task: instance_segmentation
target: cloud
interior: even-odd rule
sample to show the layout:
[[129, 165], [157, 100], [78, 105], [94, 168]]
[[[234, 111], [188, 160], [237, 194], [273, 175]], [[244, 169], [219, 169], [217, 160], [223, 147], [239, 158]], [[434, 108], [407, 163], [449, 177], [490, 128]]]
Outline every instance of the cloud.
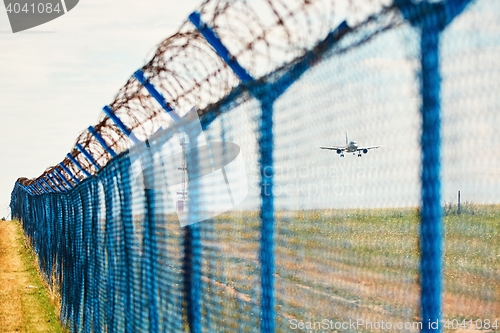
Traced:
[[404, 71], [408, 71], [412, 72], [418, 66], [418, 62], [414, 59], [406, 59], [384, 58], [366, 58], [358, 64], [367, 68], [368, 69], [383, 70]]
[[10, 190], [19, 176], [35, 177], [42, 173], [46, 167], [59, 163], [72, 147], [79, 133], [89, 125], [96, 123], [104, 105], [110, 103], [116, 93], [136, 69], [143, 65], [156, 47], [163, 39], [173, 34], [199, 4], [200, 0], [140, 1], [125, 0], [118, 3], [93, 0], [82, 1], [71, 11], [57, 19], [23, 33], [12, 34], [5, 10], [0, 10], [0, 102], [0, 123], [2, 127], [0, 134], [0, 155], [6, 163], [2, 163], [0, 173], [0, 217], [8, 214], [4, 211], [10, 200]]

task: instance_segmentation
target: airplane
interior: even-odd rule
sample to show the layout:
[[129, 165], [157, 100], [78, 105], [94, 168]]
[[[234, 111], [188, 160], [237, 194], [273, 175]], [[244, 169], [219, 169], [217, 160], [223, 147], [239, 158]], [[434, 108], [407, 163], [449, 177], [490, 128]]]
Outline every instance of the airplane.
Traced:
[[358, 157], [362, 157], [361, 151], [362, 153], [367, 154], [369, 149], [376, 149], [381, 147], [382, 146], [377, 146], [359, 147], [356, 141], [350, 141], [349, 143], [348, 137], [346, 131], [346, 145], [344, 146], [334, 146], [328, 147], [322, 146], [318, 147], [321, 149], [334, 150], [341, 156], [339, 157], [344, 157], [344, 152], [350, 153], [352, 152], [354, 156], [357, 152], [358, 153]]

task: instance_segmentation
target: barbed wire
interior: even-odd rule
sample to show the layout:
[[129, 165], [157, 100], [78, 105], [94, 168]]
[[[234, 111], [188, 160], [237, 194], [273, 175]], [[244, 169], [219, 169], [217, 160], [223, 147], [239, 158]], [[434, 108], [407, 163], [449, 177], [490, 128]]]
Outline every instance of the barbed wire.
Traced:
[[[260, 0], [246, 1], [224, 0], [209, 0], [202, 4], [198, 11], [202, 19], [213, 29], [232, 56], [255, 80], [272, 79], [276, 74], [299, 60], [309, 52], [315, 52], [319, 58], [324, 52], [340, 53], [365, 42], [378, 33], [402, 22], [399, 13], [389, 2], [381, 0], [351, 0], [347, 1], [331, 0]], [[153, 57], [142, 69], [145, 77], [163, 96], [168, 107], [181, 113], [194, 106], [200, 115], [215, 111], [222, 100], [241, 85], [241, 81], [190, 21], [186, 19], [177, 33], [160, 43]], [[118, 92], [109, 106], [115, 114], [139, 140], [145, 140], [161, 128], [169, 127], [173, 122], [162, 107], [133, 75]], [[79, 180], [96, 173], [110, 161], [113, 157], [90, 131], [86, 130], [77, 137], [75, 148], [69, 154], [80, 166], [76, 165], [69, 156], [60, 163]], [[130, 148], [131, 142], [127, 135], [105, 113], [94, 127], [110, 149], [119, 154]], [[321, 43], [343, 18], [363, 21], [351, 28], [342, 42], [333, 50], [321, 49]], [[42, 178], [46, 179], [56, 171], [61, 173], [67, 182], [76, 182], [59, 164], [48, 168], [36, 179], [19, 178], [18, 183], [27, 187]], [[77, 146], [89, 153], [98, 167], [94, 166]], [[378, 15], [361, 17], [369, 7]], [[251, 97], [247, 94], [240, 99], [240, 103]], [[51, 190], [60, 191], [49, 183]]]

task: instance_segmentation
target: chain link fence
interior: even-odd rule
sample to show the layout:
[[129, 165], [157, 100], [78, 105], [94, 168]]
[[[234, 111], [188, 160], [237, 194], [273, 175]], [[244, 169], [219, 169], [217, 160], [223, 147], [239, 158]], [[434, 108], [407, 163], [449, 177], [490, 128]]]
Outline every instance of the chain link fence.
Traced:
[[105, 109], [101, 121], [82, 133], [67, 158], [35, 179], [19, 178], [11, 195], [12, 218], [20, 220], [36, 253], [43, 277], [61, 296], [61, 320], [74, 332], [288, 332], [292, 331], [389, 332], [497, 330], [500, 310], [499, 248], [500, 143], [497, 89], [500, 81], [500, 4], [493, 0], [449, 0], [440, 2], [388, 1], [206, 1], [173, 36], [159, 44], [153, 59], [131, 77]]

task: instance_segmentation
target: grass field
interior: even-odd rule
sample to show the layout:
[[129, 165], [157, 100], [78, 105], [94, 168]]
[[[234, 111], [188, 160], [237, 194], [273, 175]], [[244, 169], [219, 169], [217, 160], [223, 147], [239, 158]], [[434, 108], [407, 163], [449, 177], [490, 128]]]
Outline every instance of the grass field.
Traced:
[[51, 295], [36, 268], [35, 257], [31, 249], [26, 247], [20, 226], [17, 222], [9, 221], [0, 221], [0, 332], [5, 333], [17, 332], [28, 333], [58, 333], [67, 332], [62, 327], [56, 313], [55, 302], [51, 299]]
[[[334, 323], [342, 323], [361, 319], [372, 323], [410, 323], [407, 329], [358, 328], [320, 329], [314, 331], [364, 332], [393, 331], [417, 332], [419, 321], [419, 215], [417, 209], [358, 210], [277, 211], [276, 215], [275, 256], [276, 332], [308, 332], [312, 330], [292, 330], [293, 325], [321, 322], [325, 319]], [[260, 221], [258, 212], [232, 212], [201, 223], [202, 255], [202, 326], [211, 328], [203, 332], [260, 332], [260, 261], [259, 257]], [[500, 206], [480, 206], [464, 205], [460, 214], [453, 205], [445, 207], [444, 232], [444, 318], [452, 320], [493, 320], [500, 315]], [[172, 321], [181, 322], [182, 302], [182, 230], [173, 216], [168, 216], [166, 226], [159, 222], [157, 231], [159, 251], [159, 280], [163, 289], [159, 293], [161, 308], [160, 326]], [[60, 328], [45, 329], [46, 325], [55, 325], [56, 318], [42, 282], [29, 283], [36, 287], [24, 292], [32, 298], [29, 304], [45, 304], [15, 324], [21, 327], [35, 327], [22, 332], [60, 332]], [[143, 218], [136, 215], [135, 232], [138, 247], [135, 255], [138, 295], [144, 295], [149, 290], [146, 281], [142, 281], [141, 262], [144, 257], [140, 246]], [[38, 277], [33, 265], [34, 259], [29, 250], [23, 249], [22, 257], [32, 278]], [[43, 326], [34, 326], [29, 316], [36, 313], [44, 319]], [[22, 245], [22, 236], [18, 234], [16, 244]], [[455, 330], [455, 332], [472, 332], [476, 330]]]
[[[279, 332], [290, 331], [292, 322], [313, 322], [325, 319], [342, 322], [360, 319], [373, 322], [419, 322], [419, 245], [418, 241], [419, 217], [417, 209], [387, 209], [383, 210], [344, 210], [277, 212], [276, 252], [276, 292], [277, 326]], [[444, 315], [446, 319], [469, 320], [492, 320], [500, 316], [500, 206], [478, 206], [469, 204], [462, 207], [460, 215], [453, 206], [447, 206], [445, 211], [444, 266]], [[212, 322], [219, 322], [221, 331], [255, 331], [259, 326], [258, 316], [259, 278], [258, 246], [259, 242], [259, 215], [246, 212], [220, 216], [212, 222], [204, 236], [205, 252], [204, 274], [209, 277], [207, 285], [217, 297], [203, 300], [206, 313], [223, 312], [222, 316], [213, 314]], [[384, 329], [342, 329], [342, 332], [384, 331]], [[419, 331], [414, 326], [404, 331]]]

